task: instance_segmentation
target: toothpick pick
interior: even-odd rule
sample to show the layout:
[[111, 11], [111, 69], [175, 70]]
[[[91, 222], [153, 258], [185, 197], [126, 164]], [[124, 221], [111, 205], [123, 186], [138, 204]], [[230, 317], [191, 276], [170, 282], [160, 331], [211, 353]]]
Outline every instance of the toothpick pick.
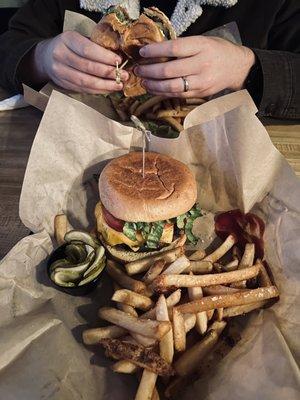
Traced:
[[150, 137], [151, 131], [147, 130], [143, 123], [135, 116], [133, 115], [131, 115], [131, 119], [132, 121], [135, 125], [138, 130], [142, 132], [143, 136], [143, 145], [142, 150], [143, 154], [142, 173], [143, 179], [145, 176], [145, 161], [146, 143], [147, 141], [150, 142]]
[[116, 63], [116, 68], [115, 72], [116, 78], [116, 83], [119, 84], [121, 83], [121, 76], [119, 68], [119, 64], [117, 60]]

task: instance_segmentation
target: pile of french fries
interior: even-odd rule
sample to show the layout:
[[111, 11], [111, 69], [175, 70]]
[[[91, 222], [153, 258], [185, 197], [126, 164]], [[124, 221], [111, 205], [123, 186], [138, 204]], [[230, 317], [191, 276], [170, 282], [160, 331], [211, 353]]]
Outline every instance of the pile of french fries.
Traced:
[[147, 121], [162, 121], [180, 133], [183, 129], [183, 123], [185, 118], [188, 114], [190, 112], [199, 105], [203, 104], [206, 100], [199, 98], [189, 98], [185, 99], [173, 98], [167, 99], [162, 96], [154, 96], [143, 102], [140, 102], [140, 100], [132, 97], [125, 97], [118, 99], [110, 97], [111, 101], [116, 112], [122, 121], [129, 121], [131, 115], [141, 117]]
[[105, 349], [107, 356], [115, 361], [111, 368], [115, 372], [127, 374], [136, 374], [139, 380], [135, 400], [159, 399], [157, 388], [162, 382], [165, 397], [170, 398], [196, 377], [203, 374], [229, 352], [235, 340], [229, 329], [231, 324], [232, 318], [269, 305], [279, 296], [278, 290], [272, 282], [263, 262], [255, 257], [255, 246], [251, 243], [247, 244], [242, 255], [238, 251], [235, 238], [230, 234], [225, 241], [214, 251], [209, 254], [199, 250], [189, 255], [182, 246], [165, 252], [155, 257], [151, 257], [121, 265], [110, 259], [105, 269], [114, 282], [114, 292], [111, 299], [116, 307], [104, 307], [99, 310], [99, 317], [111, 325], [87, 330], [83, 333], [83, 340], [86, 345], [101, 344]]

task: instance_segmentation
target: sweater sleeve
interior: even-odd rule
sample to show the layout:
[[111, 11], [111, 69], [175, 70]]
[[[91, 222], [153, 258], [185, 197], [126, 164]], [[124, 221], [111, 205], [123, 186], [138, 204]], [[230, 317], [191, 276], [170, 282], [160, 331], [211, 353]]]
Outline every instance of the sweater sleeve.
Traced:
[[260, 115], [280, 118], [300, 119], [300, 2], [297, 0], [287, 0], [279, 11], [269, 34], [268, 45], [268, 49], [253, 49], [260, 67], [258, 71], [262, 74], [261, 82], [262, 80], [260, 99], [258, 106]]
[[18, 78], [18, 66], [23, 58], [36, 44], [45, 39], [56, 36], [62, 31], [63, 21], [63, 13], [60, 8], [59, 2], [55, 0], [51, 1], [45, 0], [29, 0], [15, 15], [11, 20], [9, 26], [9, 30], [0, 36], [0, 86], [14, 93], [18, 93], [22, 90], [20, 81]]

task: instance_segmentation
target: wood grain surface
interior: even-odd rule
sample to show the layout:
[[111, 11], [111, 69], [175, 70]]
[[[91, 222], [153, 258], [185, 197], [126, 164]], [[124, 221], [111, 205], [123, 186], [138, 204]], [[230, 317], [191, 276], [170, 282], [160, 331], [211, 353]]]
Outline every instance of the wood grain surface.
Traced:
[[[18, 215], [18, 210], [19, 198], [24, 174], [32, 143], [43, 113], [31, 107], [23, 109], [10, 111], [0, 112], [0, 259], [23, 237], [29, 234], [28, 230], [21, 222]], [[278, 125], [279, 121], [267, 120], [267, 128], [273, 142], [279, 150], [287, 159], [291, 166], [295, 169], [296, 173], [300, 176], [300, 125], [286, 125], [286, 121]], [[5, 94], [0, 88], [0, 100], [5, 97]]]
[[42, 113], [31, 107], [30, 108], [11, 111], [0, 112], [0, 259], [8, 252], [13, 245], [17, 243], [20, 239], [29, 234], [29, 230], [20, 222], [18, 209], [19, 199], [23, 178], [30, 150]]

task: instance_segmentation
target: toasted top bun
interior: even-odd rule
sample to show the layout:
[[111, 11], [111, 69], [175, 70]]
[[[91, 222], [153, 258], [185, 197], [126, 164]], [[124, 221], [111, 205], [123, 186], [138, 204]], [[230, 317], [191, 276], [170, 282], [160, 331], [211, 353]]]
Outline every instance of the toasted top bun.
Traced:
[[[121, 36], [125, 31], [127, 27], [126, 22], [121, 22], [115, 12], [104, 15], [103, 17], [95, 27], [92, 32], [90, 40], [94, 42], [101, 46], [111, 50], [116, 51], [120, 50], [121, 46]], [[125, 9], [119, 8], [120, 12], [122, 12], [126, 18], [129, 18]]]
[[142, 176], [142, 152], [132, 152], [113, 160], [104, 168], [100, 176], [99, 183], [99, 188], [100, 198], [105, 208], [115, 217], [128, 222], [151, 222], [173, 218], [186, 212], [192, 208], [196, 201], [197, 193], [196, 182], [192, 173], [186, 165], [168, 156], [156, 153], [146, 152], [145, 165], [145, 177]]
[[135, 21], [131, 26], [126, 29], [122, 38], [122, 49], [127, 56], [136, 60], [140, 59], [139, 50], [140, 48], [147, 44], [155, 42], [160, 42], [164, 40], [164, 35], [153, 20], [148, 17], [144, 14], [141, 14], [138, 20]]
[[148, 17], [153, 18], [153, 17], [159, 19], [165, 28], [166, 29], [168, 30], [170, 37], [170, 39], [176, 39], [177, 36], [175, 31], [168, 17], [161, 11], [157, 8], [155, 7], [152, 7], [148, 8], [144, 8], [144, 15], [145, 13]]

